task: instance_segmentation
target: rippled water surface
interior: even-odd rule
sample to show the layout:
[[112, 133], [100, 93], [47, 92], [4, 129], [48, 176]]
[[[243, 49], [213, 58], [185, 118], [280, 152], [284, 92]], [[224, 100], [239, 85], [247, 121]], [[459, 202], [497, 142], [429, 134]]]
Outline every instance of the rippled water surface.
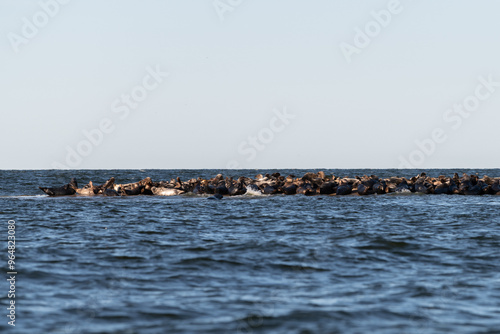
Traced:
[[[211, 202], [200, 196], [154, 197], [47, 197], [36, 187], [62, 185], [75, 176], [82, 185], [91, 180], [99, 184], [114, 175], [119, 183], [133, 182], [150, 175], [155, 180], [166, 180], [179, 175], [183, 180], [193, 177], [214, 177], [218, 170], [151, 170], [86, 171], [0, 171], [0, 218], [3, 227], [2, 268], [7, 272], [7, 220], [16, 220], [17, 281], [16, 286], [16, 333], [422, 333], [500, 333], [500, 196], [466, 196], [399, 194], [360, 196], [239, 196]], [[407, 170], [331, 170], [338, 176], [368, 174], [413, 176], [418, 172]], [[4, 280], [1, 296], [0, 331], [13, 330], [6, 324], [8, 286]], [[261, 171], [224, 171], [227, 176], [253, 176]], [[500, 170], [473, 170], [481, 175], [500, 176]], [[430, 171], [434, 175], [453, 175], [453, 171]], [[304, 171], [284, 171], [301, 175]]]

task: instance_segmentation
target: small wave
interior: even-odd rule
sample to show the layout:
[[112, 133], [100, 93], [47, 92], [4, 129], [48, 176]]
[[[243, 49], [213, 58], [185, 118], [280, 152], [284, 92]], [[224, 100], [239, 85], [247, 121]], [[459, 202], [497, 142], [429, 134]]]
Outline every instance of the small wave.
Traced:
[[301, 271], [329, 271], [329, 269], [310, 266], [306, 265], [295, 264], [277, 263], [272, 264], [277, 268], [286, 270]]
[[198, 252], [208, 251], [211, 249], [206, 247], [200, 246], [196, 246], [194, 247], [188, 247], [183, 249], [187, 251]]
[[192, 264], [209, 265], [209, 264], [214, 262], [223, 264], [238, 265], [242, 265], [243, 263], [235, 261], [228, 260], [222, 259], [214, 259], [210, 257], [193, 257], [195, 258], [190, 258], [184, 259], [179, 262], [179, 264]]
[[120, 255], [113, 255], [112, 257], [117, 260], [137, 260], [141, 261], [146, 259], [143, 257], [138, 256]]
[[166, 234], [165, 232], [161, 231], [154, 231], [147, 230], [143, 231], [138, 231], [137, 233], [141, 234], [145, 234], [149, 235], [156, 234], [162, 235]]

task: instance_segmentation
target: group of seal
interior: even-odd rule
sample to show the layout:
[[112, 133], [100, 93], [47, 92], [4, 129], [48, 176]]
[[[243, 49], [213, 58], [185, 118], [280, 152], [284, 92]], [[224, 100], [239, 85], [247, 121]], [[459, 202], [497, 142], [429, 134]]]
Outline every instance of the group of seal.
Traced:
[[270, 195], [279, 194], [290, 195], [301, 194], [309, 196], [316, 195], [365, 195], [393, 193], [399, 192], [433, 194], [488, 195], [500, 195], [500, 177], [494, 177], [463, 174], [460, 178], [456, 172], [453, 177], [447, 177], [443, 175], [436, 177], [429, 177], [423, 172], [411, 178], [398, 177], [380, 178], [374, 175], [349, 177], [338, 177], [334, 175], [327, 175], [321, 171], [316, 173], [308, 172], [301, 177], [293, 175], [283, 176], [279, 173], [257, 175], [254, 179], [246, 177], [240, 177], [236, 179], [219, 174], [211, 179], [194, 178], [184, 182], [178, 177], [169, 181], [155, 182], [149, 177], [134, 183], [116, 184], [114, 176], [101, 185], [94, 185], [92, 181], [79, 189], [76, 179], [72, 179], [70, 183], [60, 187], [38, 187], [49, 196], [66, 196], [70, 195], [93, 196], [99, 195], [106, 196], [124, 196], [145, 195], [172, 196], [186, 193], [214, 195], [209, 199], [220, 199], [224, 196], [243, 195], [247, 193], [257, 195], [261, 194]]

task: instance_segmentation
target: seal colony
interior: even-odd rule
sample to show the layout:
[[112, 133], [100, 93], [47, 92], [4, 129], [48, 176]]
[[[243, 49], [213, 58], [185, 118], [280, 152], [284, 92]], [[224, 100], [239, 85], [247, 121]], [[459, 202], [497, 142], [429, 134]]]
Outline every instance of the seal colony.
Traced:
[[181, 181], [179, 177], [166, 181], [155, 182], [149, 177], [134, 183], [116, 184], [114, 176], [101, 185], [94, 185], [92, 181], [80, 189], [75, 178], [69, 183], [60, 187], [38, 187], [49, 196], [69, 196], [73, 195], [88, 196], [131, 196], [142, 195], [173, 196], [188, 193], [200, 195], [206, 194], [213, 195], [210, 199], [221, 199], [225, 196], [232, 196], [248, 194], [257, 195], [273, 195], [278, 194], [291, 195], [300, 194], [308, 196], [317, 195], [367, 195], [393, 193], [451, 194], [468, 195], [500, 195], [500, 177], [495, 177], [471, 175], [463, 174], [460, 178], [456, 172], [453, 177], [447, 177], [442, 175], [438, 177], [429, 177], [423, 172], [411, 178], [398, 177], [380, 178], [374, 175], [369, 176], [341, 177], [326, 174], [322, 171], [315, 173], [309, 172], [300, 177], [293, 175], [283, 176], [279, 173], [257, 175], [254, 179], [246, 177], [240, 177], [236, 179], [219, 174], [211, 179], [194, 178], [187, 181]]

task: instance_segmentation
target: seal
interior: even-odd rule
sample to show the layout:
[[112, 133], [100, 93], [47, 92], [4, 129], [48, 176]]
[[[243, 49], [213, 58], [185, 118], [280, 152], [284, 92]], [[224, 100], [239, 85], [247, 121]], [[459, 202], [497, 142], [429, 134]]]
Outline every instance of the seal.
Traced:
[[120, 188], [118, 192], [117, 190], [111, 188], [107, 188], [103, 190], [102, 195], [105, 196], [121, 196], [121, 190]]
[[383, 180], [377, 179], [374, 185], [373, 186], [373, 191], [377, 194], [385, 194], [387, 186], [385, 181]]
[[448, 194], [450, 189], [449, 183], [445, 181], [446, 182], [441, 182], [435, 186], [434, 190], [434, 194]]
[[96, 194], [96, 190], [97, 190], [93, 185], [92, 181], [90, 181], [89, 184], [88, 184], [82, 188], [80, 188], [76, 189], [76, 194], [83, 196], [93, 196]]
[[368, 177], [364, 176], [361, 180], [357, 187], [357, 193], [360, 195], [370, 195], [375, 193], [374, 186], [376, 184], [376, 180]]
[[281, 192], [282, 192], [286, 195], [295, 195], [297, 192], [297, 186], [295, 183], [287, 182], [282, 186], [281, 187]]
[[212, 200], [220, 200], [224, 197], [221, 194], [217, 193], [212, 196], [207, 198], [207, 199]]
[[247, 191], [245, 184], [245, 181], [243, 177], [240, 177], [235, 183], [231, 180], [230, 184], [225, 186], [228, 188], [228, 194], [231, 196], [242, 195], [246, 193]]
[[324, 182], [320, 187], [320, 194], [325, 195], [330, 195], [336, 193], [337, 187], [338, 187], [338, 183], [330, 181], [326, 182]]
[[297, 195], [298, 194], [302, 194], [308, 196], [314, 195], [316, 194], [316, 190], [312, 184], [308, 182], [303, 182], [305, 183], [300, 184], [296, 190]]
[[339, 186], [338, 187], [336, 193], [336, 195], [347, 195], [352, 193], [352, 186], [348, 182], [343, 179], [342, 179]]
[[161, 196], [174, 196], [179, 195], [185, 193], [185, 191], [180, 189], [171, 188], [159, 187], [152, 187], [151, 190], [154, 195]]
[[140, 181], [134, 183], [115, 185], [113, 189], [117, 190], [117, 188], [121, 188], [123, 194], [128, 196], [132, 196], [139, 195], [143, 193], [146, 187], [151, 191], [152, 181], [150, 177], [148, 177]]
[[491, 186], [492, 193], [495, 195], [500, 195], [500, 182], [497, 178], [497, 180], [495, 180], [493, 184]]
[[40, 191], [41, 190], [48, 195], [52, 197], [59, 196], [66, 196], [73, 195], [77, 192], [76, 191], [78, 188], [76, 179], [73, 178], [69, 183], [63, 186], [59, 187], [39, 187]]
[[421, 176], [418, 178], [414, 184], [414, 188], [415, 192], [419, 193], [428, 194], [433, 193], [434, 188], [433, 187], [431, 183], [427, 182], [426, 177], [425, 175], [422, 176], [422, 174], [424, 174], [426, 173], [422, 173]]
[[409, 192], [411, 191], [410, 187], [406, 178], [403, 178], [401, 182], [398, 184], [397, 185], [395, 189], [395, 192], [400, 193], [405, 192]]
[[263, 189], [262, 188], [262, 193], [268, 195], [272, 195], [278, 193], [279, 191], [275, 185], [271, 184], [266, 184], [266, 183], [262, 185]]

